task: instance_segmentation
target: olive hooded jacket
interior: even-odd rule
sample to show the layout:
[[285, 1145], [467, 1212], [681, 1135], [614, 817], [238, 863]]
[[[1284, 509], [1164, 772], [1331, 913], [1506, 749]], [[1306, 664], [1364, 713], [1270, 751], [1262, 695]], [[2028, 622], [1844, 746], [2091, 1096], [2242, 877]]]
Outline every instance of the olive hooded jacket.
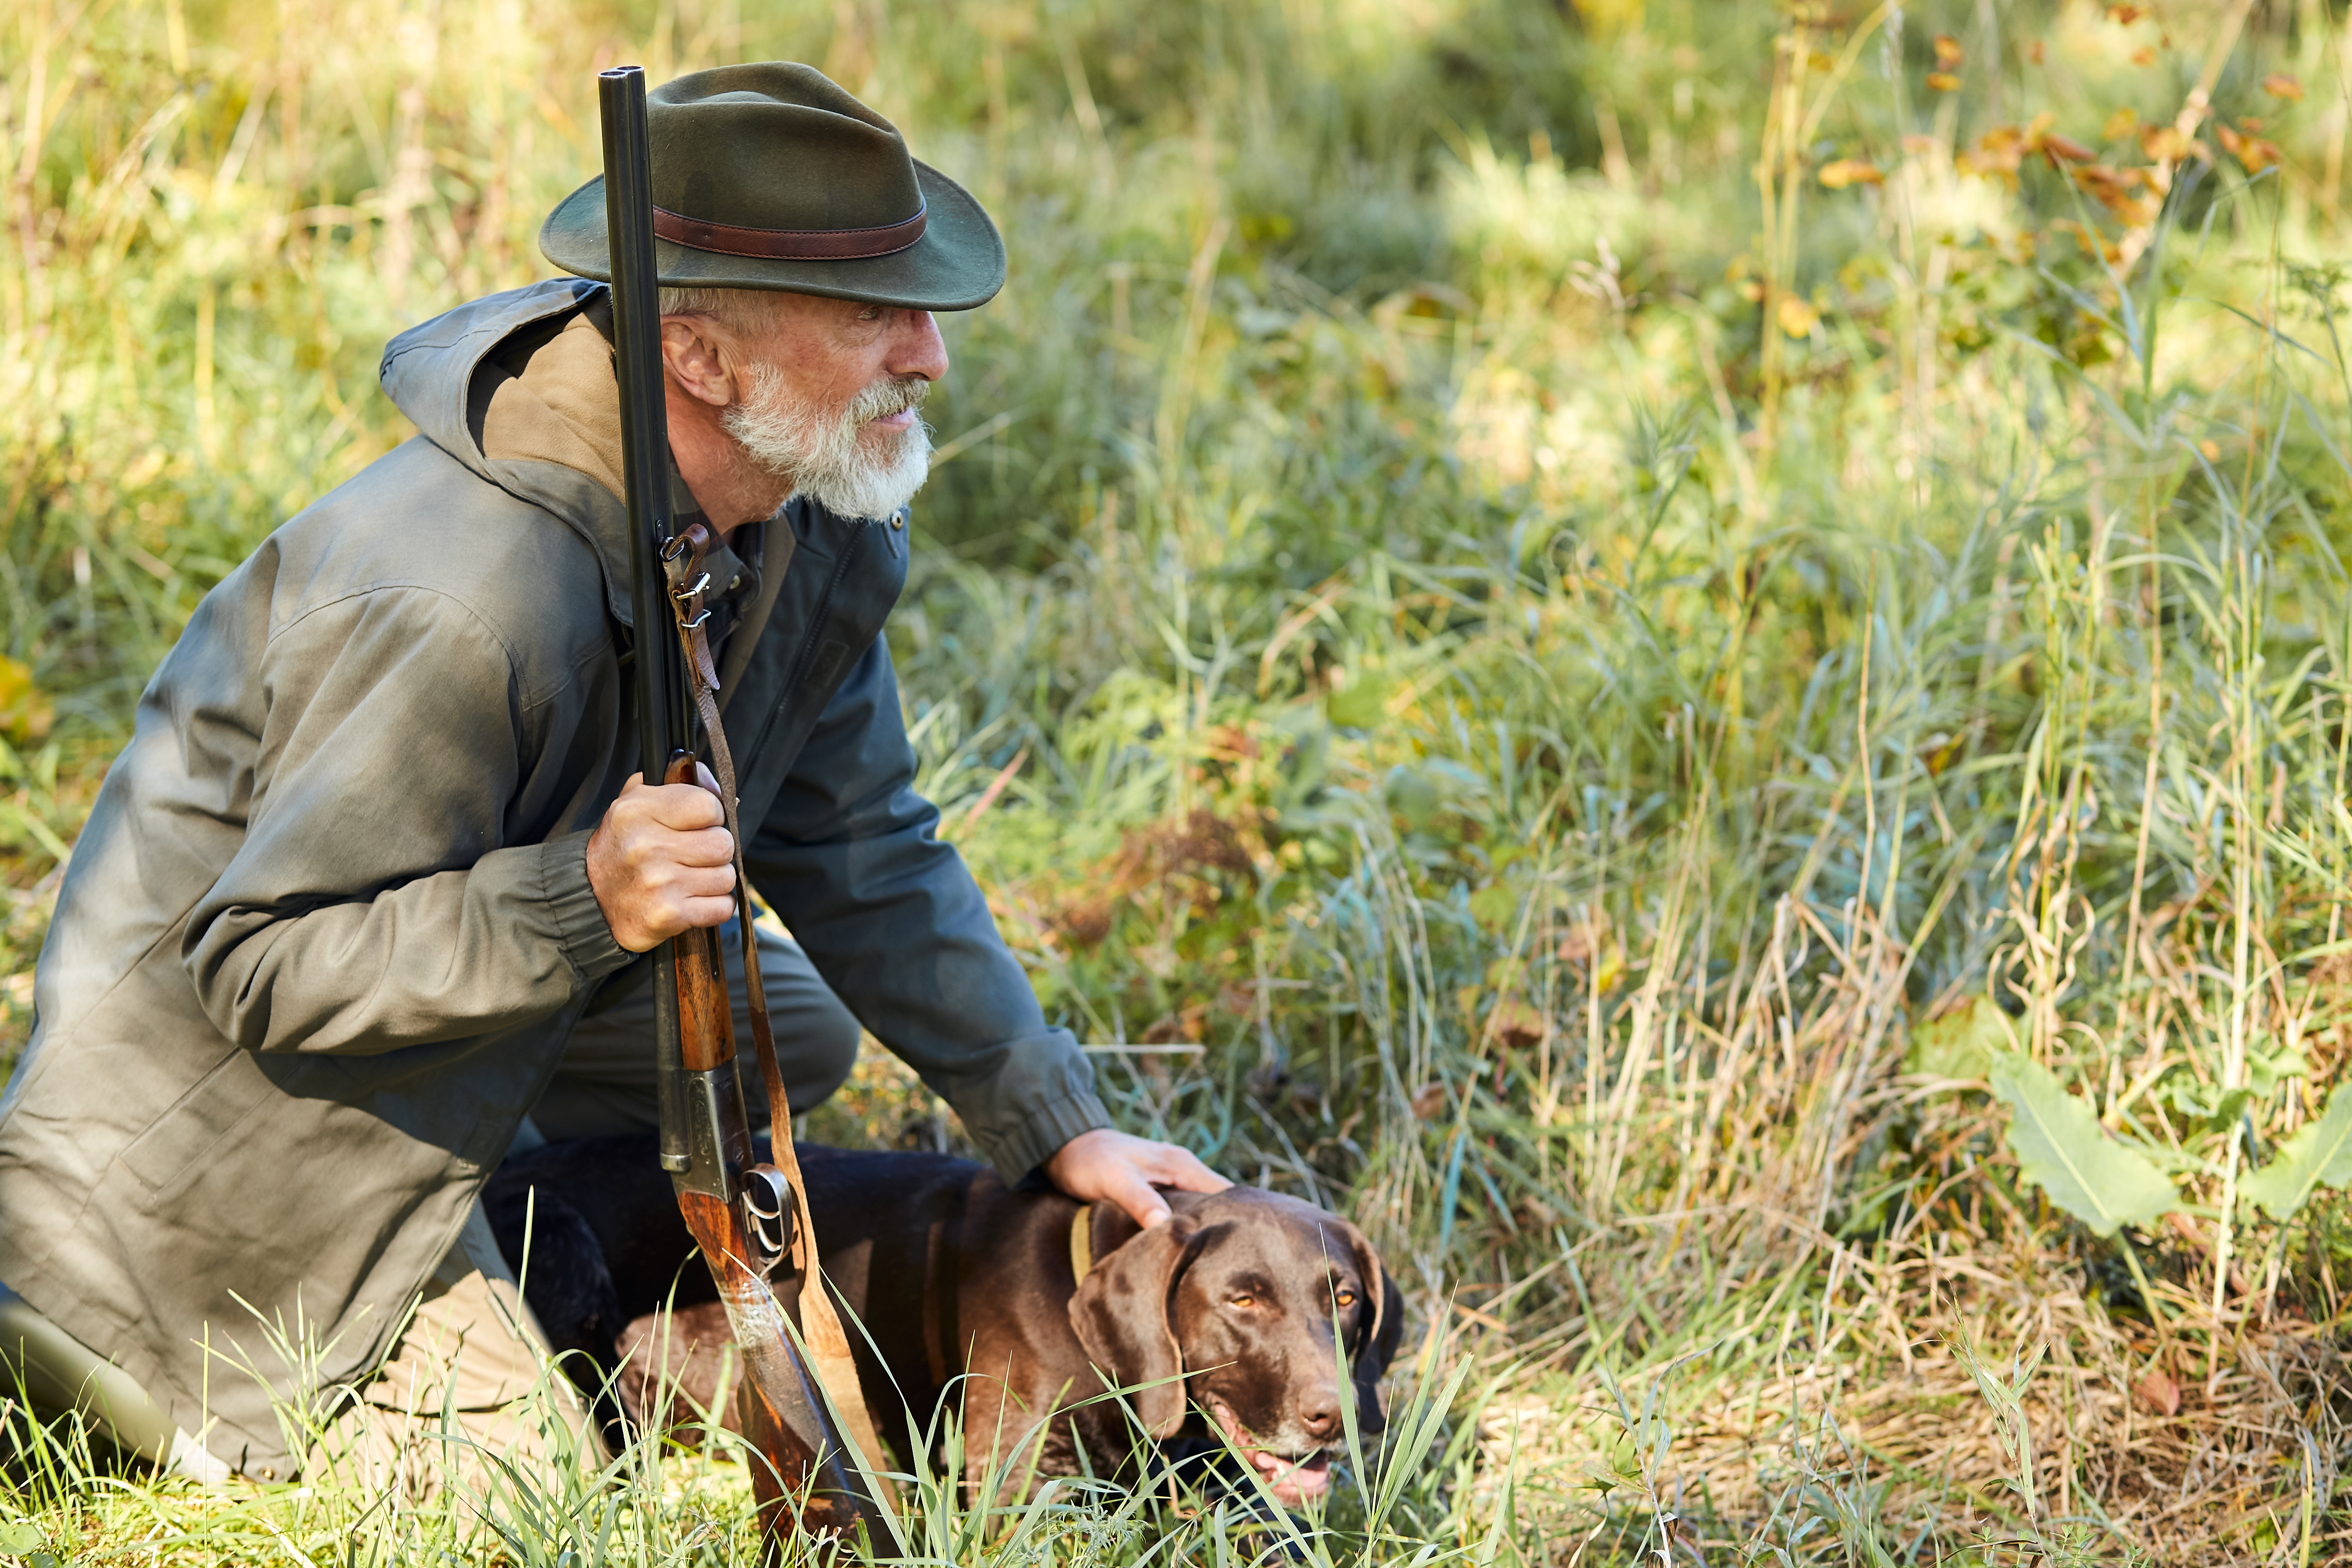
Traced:
[[[215, 1457], [264, 1479], [294, 1473], [302, 1440], [283, 1426], [284, 1405], [364, 1374], [445, 1253], [584, 1012], [646, 966], [617, 947], [586, 879], [584, 844], [634, 766], [630, 577], [618, 478], [618, 417], [600, 284], [563, 279], [478, 300], [395, 338], [383, 361], [383, 387], [421, 432], [280, 528], [205, 598], [149, 686], [71, 862], [37, 975], [35, 1031], [0, 1104], [0, 1280], [140, 1381]], [[882, 625], [907, 575], [904, 519], [852, 521], [797, 500], [768, 531], [773, 604], [726, 648], [725, 715], [739, 765], [750, 877], [859, 1018], [949, 1100], [1008, 1182], [1107, 1118], [1074, 1039], [1048, 1025], [970, 875], [919, 796]]]

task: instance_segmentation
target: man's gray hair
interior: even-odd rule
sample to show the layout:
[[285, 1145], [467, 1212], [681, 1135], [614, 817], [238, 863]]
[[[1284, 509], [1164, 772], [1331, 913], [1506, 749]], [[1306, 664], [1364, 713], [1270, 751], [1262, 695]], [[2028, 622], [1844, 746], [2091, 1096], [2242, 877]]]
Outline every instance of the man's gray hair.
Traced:
[[772, 290], [718, 288], [663, 288], [659, 289], [659, 310], [663, 315], [695, 315], [708, 318], [739, 334], [752, 334], [763, 331], [774, 318], [776, 299]]

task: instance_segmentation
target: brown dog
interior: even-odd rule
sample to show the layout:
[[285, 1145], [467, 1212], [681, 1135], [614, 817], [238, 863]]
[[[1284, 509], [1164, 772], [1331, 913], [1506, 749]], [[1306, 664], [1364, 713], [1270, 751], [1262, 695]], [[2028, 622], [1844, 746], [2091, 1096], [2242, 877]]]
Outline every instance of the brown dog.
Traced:
[[[1356, 1226], [1295, 1198], [1241, 1186], [1213, 1195], [1169, 1192], [1172, 1219], [1144, 1232], [1111, 1205], [1086, 1206], [1055, 1193], [1009, 1192], [982, 1165], [933, 1154], [843, 1152], [803, 1145], [800, 1152], [827, 1276], [865, 1333], [852, 1326], [863, 1390], [883, 1434], [909, 1468], [944, 1400], [961, 1392], [967, 1482], [977, 1489], [998, 1464], [1017, 1491], [1045, 1475], [1132, 1473], [1139, 1427], [1165, 1464], [1212, 1466], [1229, 1438], [1289, 1507], [1326, 1489], [1330, 1453], [1345, 1447], [1346, 1399], [1368, 1444], [1385, 1427], [1376, 1386], [1401, 1339], [1404, 1311], [1393, 1280]], [[721, 1397], [712, 1352], [728, 1331], [647, 1140], [613, 1139], [551, 1146], [508, 1162], [484, 1195], [503, 1249], [520, 1264], [527, 1211], [532, 1235], [525, 1293], [558, 1351], [580, 1352], [576, 1375], [613, 1424], [667, 1425], [652, 1392], [668, 1381], [709, 1409]], [[677, 1307], [665, 1343], [649, 1317], [668, 1300]]]

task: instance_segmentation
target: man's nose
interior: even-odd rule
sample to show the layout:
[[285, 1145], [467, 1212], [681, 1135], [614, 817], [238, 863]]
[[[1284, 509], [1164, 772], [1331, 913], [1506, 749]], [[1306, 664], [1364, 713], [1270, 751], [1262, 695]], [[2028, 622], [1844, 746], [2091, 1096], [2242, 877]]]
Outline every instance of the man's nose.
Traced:
[[1341, 1428], [1340, 1393], [1336, 1384], [1323, 1384], [1309, 1388], [1301, 1394], [1297, 1406], [1299, 1421], [1309, 1436], [1318, 1441], [1327, 1441], [1337, 1436]]
[[902, 310], [890, 343], [890, 357], [886, 368], [893, 376], [919, 375], [934, 382], [943, 378], [949, 367], [949, 355], [933, 315], [927, 310]]

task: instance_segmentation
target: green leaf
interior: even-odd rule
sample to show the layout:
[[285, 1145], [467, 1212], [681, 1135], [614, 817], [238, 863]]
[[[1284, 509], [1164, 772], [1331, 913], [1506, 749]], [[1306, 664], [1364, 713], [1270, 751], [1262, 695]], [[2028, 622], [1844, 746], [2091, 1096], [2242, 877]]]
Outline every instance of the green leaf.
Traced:
[[[1423, 773], [1401, 763], [1391, 769], [1383, 783], [1383, 795], [1391, 811], [1402, 819], [1408, 830], [1417, 831], [1425, 828], [1444, 806], [1444, 795], [1436, 784]], [[1329, 700], [1334, 722], [1351, 723], [1357, 721], [1339, 718], [1344, 693], [1335, 693]]]
[[2053, 1074], [2026, 1057], [2004, 1052], [1992, 1058], [1990, 1073], [1990, 1089], [2013, 1110], [2006, 1139], [2026, 1179], [2044, 1188], [2053, 1202], [2102, 1237], [2113, 1237], [2125, 1224], [2146, 1226], [2179, 1205], [2179, 1195], [2162, 1171], [2147, 1157], [2105, 1135], [2085, 1102], [2065, 1092]]
[[14, 1554], [28, 1552], [40, 1546], [44, 1538], [41, 1529], [34, 1523], [21, 1521], [11, 1523], [0, 1524], [0, 1551]]
[[2333, 1092], [2323, 1116], [2300, 1129], [2281, 1146], [2271, 1163], [2243, 1178], [2239, 1190], [2279, 1221], [2286, 1221], [2301, 1207], [2315, 1186], [2342, 1187], [2352, 1184], [2352, 1093]]
[[1996, 1055], [2008, 1049], [2011, 1037], [1998, 1006], [1982, 997], [1975, 997], [1942, 1016], [1916, 1026], [1912, 1031], [1905, 1062], [1906, 1071], [1949, 1079], [1979, 1080], [1986, 1077]]
[[1379, 727], [1386, 719], [1385, 706], [1392, 688], [1380, 670], [1360, 667], [1349, 671], [1349, 679], [1344, 689], [1328, 694], [1325, 706], [1331, 722], [1341, 727], [1369, 730]]
[[1526, 898], [1525, 890], [1508, 881], [1497, 880], [1470, 895], [1467, 906], [1473, 915], [1487, 931], [1507, 935], [1516, 924]]
[[2281, 1080], [2307, 1075], [2308, 1064], [2300, 1048], [2272, 1051], [2266, 1048], [2271, 1043], [2266, 1037], [2260, 1037], [2246, 1051], [2246, 1063], [2252, 1089], [2258, 1097], [2267, 1098]]

